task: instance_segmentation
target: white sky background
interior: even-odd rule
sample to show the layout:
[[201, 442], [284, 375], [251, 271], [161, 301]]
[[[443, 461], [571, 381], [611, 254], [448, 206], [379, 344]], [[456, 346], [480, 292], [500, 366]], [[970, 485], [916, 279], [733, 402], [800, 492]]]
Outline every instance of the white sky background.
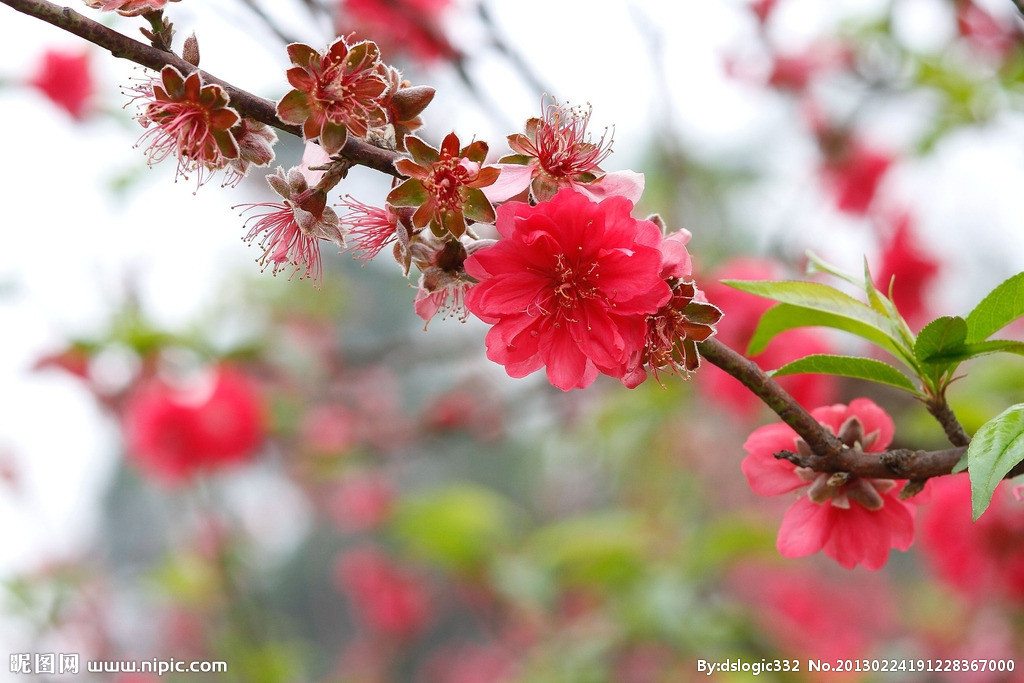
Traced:
[[[229, 206], [256, 199], [253, 187], [221, 190], [217, 177], [193, 195], [194, 182], [173, 182], [172, 160], [152, 169], [124, 200], [109, 194], [110, 179], [145, 165], [142, 150], [132, 148], [141, 130], [134, 122], [103, 119], [76, 125], [32, 90], [0, 89], [0, 120], [4, 124], [0, 280], [13, 289], [0, 298], [0, 451], [9, 450], [24, 478], [23, 496], [0, 491], [0, 575], [32, 566], [43, 558], [67, 556], [87, 546], [95, 518], [95, 503], [113, 470], [118, 436], [74, 381], [58, 374], [29, 371], [39, 354], [56, 349], [70, 335], [94, 331], [118, 304], [122, 282], [129, 273], [138, 281], [147, 311], [170, 325], [187, 321], [214, 298], [222, 278], [238, 271], [255, 271], [255, 251], [241, 244], [242, 222]], [[743, 48], [754, 36], [753, 21], [737, 1], [516, 0], [491, 3], [507, 40], [517, 45], [562, 100], [592, 103], [597, 134], [606, 123], [616, 125], [616, 152], [604, 166], [610, 170], [627, 167], [646, 140], [653, 110], [668, 93], [680, 132], [706, 154], [728, 154], [779, 134], [793, 111], [723, 77], [721, 55]], [[901, 168], [887, 189], [915, 206], [934, 253], [956, 255], [965, 267], [986, 263], [985, 251], [1001, 254], [994, 267], [1023, 266], [1019, 244], [1019, 203], [1014, 201], [1024, 170], [1023, 126], [1011, 123], [986, 132], [961, 135], [924, 162]], [[285, 92], [286, 55], [232, 0], [184, 0], [168, 7], [182, 38], [193, 28], [198, 31], [204, 69], [272, 99]], [[0, 5], [0, 76], [11, 80], [30, 73], [45, 46], [82, 47], [78, 39]], [[475, 135], [501, 150], [506, 134], [476, 108], [450, 75], [426, 75], [442, 92], [425, 114], [427, 135], [437, 139], [453, 127], [465, 140]], [[873, 0], [822, 3], [817, 0], [788, 0], [779, 27], [795, 50], [837, 15], [880, 6]], [[494, 56], [485, 54], [475, 69], [490, 98], [504, 104], [503, 116], [517, 124], [540, 111], [536, 97]], [[777, 192], [749, 210], [772, 227], [800, 193], [821, 199], [798, 151], [777, 161], [789, 173]], [[838, 233], [851, 247], [839, 256], [854, 270], [861, 257], [856, 234], [824, 206], [810, 206], [795, 226], [830, 254]], [[129, 64], [94, 51], [103, 102], [114, 109], [124, 103], [117, 90], [133, 72]], [[641, 41], [638, 22], [661, 30], [668, 83], [657, 82], [650, 51]], [[344, 189], [367, 201], [383, 198], [387, 181], [356, 179]], [[1002, 272], [968, 290], [951, 289], [953, 312], [960, 312], [976, 298], [978, 287], [991, 287], [1010, 272]], [[457, 44], [473, 46], [474, 21], [453, 17]], [[298, 32], [303, 29], [291, 2], [268, 0]], [[134, 34], [136, 21], [120, 20], [115, 26]]]

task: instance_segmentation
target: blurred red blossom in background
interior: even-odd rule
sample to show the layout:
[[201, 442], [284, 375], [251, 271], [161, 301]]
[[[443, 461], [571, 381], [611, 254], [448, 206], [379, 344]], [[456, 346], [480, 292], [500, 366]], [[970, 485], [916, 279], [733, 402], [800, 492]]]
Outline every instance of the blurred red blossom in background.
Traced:
[[203, 381], [177, 387], [158, 377], [144, 381], [133, 393], [124, 408], [123, 427], [129, 456], [142, 471], [161, 480], [172, 482], [186, 480], [197, 474], [246, 461], [254, 455], [264, 439], [266, 428], [262, 398], [254, 381], [238, 370], [226, 365], [215, 368]]
[[55, 49], [49, 49], [43, 53], [35, 74], [29, 79], [29, 84], [39, 90], [57, 106], [79, 121], [84, 120], [91, 110], [95, 87], [90, 66], [90, 59], [88, 51], [66, 51]]

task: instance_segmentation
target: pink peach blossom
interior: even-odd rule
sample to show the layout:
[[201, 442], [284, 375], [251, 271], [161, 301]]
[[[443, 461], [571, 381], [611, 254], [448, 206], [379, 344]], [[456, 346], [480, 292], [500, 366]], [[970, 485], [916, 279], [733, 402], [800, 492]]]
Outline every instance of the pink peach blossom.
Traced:
[[[906, 551], [913, 542], [915, 506], [898, 498], [902, 485], [890, 479], [868, 479], [850, 475], [845, 479], [799, 467], [773, 455], [781, 450], [809, 453], [806, 443], [787, 425], [774, 424], [755, 429], [743, 446], [749, 455], [742, 461], [742, 469], [755, 493], [765, 496], [775, 496], [799, 490], [801, 494], [785, 514], [778, 536], [777, 549], [785, 557], [803, 557], [822, 550], [844, 567], [851, 568], [859, 564], [870, 570], [880, 569], [888, 559], [890, 547]], [[815, 409], [811, 415], [851, 447], [860, 448], [867, 452], [881, 452], [890, 444], [894, 431], [893, 421], [882, 409], [868, 399], [856, 399], [848, 406], [839, 404]]]

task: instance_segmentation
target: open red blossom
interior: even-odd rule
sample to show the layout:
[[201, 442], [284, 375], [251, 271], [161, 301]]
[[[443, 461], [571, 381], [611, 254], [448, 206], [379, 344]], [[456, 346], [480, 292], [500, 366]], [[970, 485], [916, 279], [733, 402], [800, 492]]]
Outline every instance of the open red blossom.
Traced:
[[[516, 134], [508, 136], [508, 143], [514, 154], [500, 159], [503, 177], [488, 195], [494, 202], [506, 199], [530, 187], [533, 198], [537, 201], [550, 200], [560, 188], [570, 187], [598, 201], [609, 196], [623, 196], [635, 204], [639, 200], [644, 186], [643, 175], [632, 171], [606, 173], [598, 166], [611, 152], [611, 140], [606, 140], [607, 132], [595, 143], [587, 131], [592, 109], [573, 108], [553, 102], [543, 107], [543, 117], [529, 119], [526, 123], [525, 134]], [[500, 189], [504, 196], [492, 195]]]
[[302, 277], [312, 277], [315, 286], [320, 286], [322, 270], [319, 242], [322, 238], [341, 246], [344, 242], [337, 215], [331, 207], [326, 206], [326, 192], [318, 187], [310, 188], [301, 168], [293, 168], [286, 174], [280, 167], [275, 175], [267, 176], [268, 182], [275, 191], [286, 200], [282, 203], [262, 203], [245, 205], [243, 212], [259, 207], [268, 207], [269, 211], [250, 217], [247, 222], [256, 221], [245, 237], [250, 242], [261, 236], [260, 247], [265, 250], [259, 261], [264, 268], [271, 264], [273, 274], [290, 266], [294, 267], [293, 274], [305, 268]]
[[230, 106], [227, 92], [219, 85], [203, 83], [199, 72], [194, 72], [185, 77], [173, 66], [164, 66], [157, 81], [134, 88], [138, 98], [145, 101], [137, 119], [147, 130], [138, 141], [148, 140], [147, 156], [150, 164], [160, 162], [173, 153], [178, 159], [177, 173], [183, 177], [194, 171], [198, 177], [198, 184], [205, 182], [207, 172], [223, 168], [240, 154], [239, 146], [232, 130], [242, 119]]
[[135, 16], [163, 9], [168, 2], [176, 2], [180, 0], [84, 0], [89, 7], [103, 11], [115, 11], [124, 16]]
[[[777, 549], [785, 557], [803, 557], [822, 550], [846, 569], [859, 564], [872, 571], [881, 568], [887, 560], [891, 547], [906, 551], [913, 542], [915, 506], [898, 498], [902, 485], [893, 480], [861, 478], [853, 475], [819, 473], [807, 468], [799, 468], [789, 461], [775, 458], [774, 454], [785, 450], [810, 454], [807, 444], [787, 425], [773, 424], [756, 429], [743, 445], [748, 454], [742, 463], [742, 469], [755, 493], [765, 496], [775, 496], [801, 489], [801, 495], [786, 513], [778, 535]], [[872, 401], [863, 398], [852, 401], [849, 406], [839, 404], [815, 409], [811, 415], [850, 447], [868, 452], [881, 452], [890, 444], [895, 428], [890, 417]]]
[[262, 401], [254, 383], [239, 370], [224, 366], [218, 368], [205, 386], [183, 388], [172, 386], [160, 379], [152, 379], [138, 388], [127, 403], [123, 417], [123, 426], [129, 457], [144, 471], [160, 479], [173, 482], [186, 479], [202, 471], [208, 471], [245, 461], [254, 455], [264, 438], [266, 427]]
[[938, 479], [931, 484], [931, 497], [922, 521], [922, 545], [930, 566], [939, 578], [971, 598], [995, 597], [1012, 600], [1024, 605], [1024, 503], [1013, 495], [1009, 484], [1003, 483], [996, 488], [989, 508], [976, 522], [972, 522], [970, 481], [966, 475]]
[[496, 226], [502, 237], [495, 245], [475, 251], [465, 262], [466, 273], [480, 281], [466, 293], [466, 307], [483, 321], [493, 325], [486, 337], [488, 359], [504, 365], [509, 376], [522, 377], [545, 366], [550, 383], [565, 391], [590, 385], [600, 372], [621, 379], [644, 347], [647, 333], [647, 318], [668, 301], [672, 292], [662, 276], [661, 231], [653, 222], [631, 218], [632, 203], [621, 197], [612, 197], [599, 203], [566, 188], [549, 201], [534, 206], [512, 201], [499, 207]]
[[68, 52], [52, 49], [44, 52], [38, 70], [28, 83], [41, 92], [53, 103], [66, 111], [76, 120], [83, 120], [89, 111], [90, 102], [94, 91], [94, 83], [90, 72], [88, 52]]
[[287, 78], [294, 89], [288, 92], [277, 105], [277, 113], [283, 122], [302, 126], [305, 140], [317, 139], [328, 154], [335, 154], [341, 150], [350, 134], [364, 138], [370, 128], [385, 125], [388, 121], [380, 99], [386, 94], [388, 83], [381, 74], [378, 48], [373, 42], [365, 41], [349, 46], [344, 38], [337, 38], [323, 55], [307, 45], [295, 43], [288, 46], [287, 51], [293, 65], [287, 72]]

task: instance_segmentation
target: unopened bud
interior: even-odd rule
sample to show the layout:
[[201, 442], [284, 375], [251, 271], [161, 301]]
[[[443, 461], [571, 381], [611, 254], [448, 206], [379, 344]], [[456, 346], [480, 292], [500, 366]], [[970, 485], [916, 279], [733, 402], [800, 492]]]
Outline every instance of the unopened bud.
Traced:
[[198, 41], [194, 32], [185, 39], [182, 51], [182, 58], [187, 62], [197, 67], [199, 66], [200, 56]]

